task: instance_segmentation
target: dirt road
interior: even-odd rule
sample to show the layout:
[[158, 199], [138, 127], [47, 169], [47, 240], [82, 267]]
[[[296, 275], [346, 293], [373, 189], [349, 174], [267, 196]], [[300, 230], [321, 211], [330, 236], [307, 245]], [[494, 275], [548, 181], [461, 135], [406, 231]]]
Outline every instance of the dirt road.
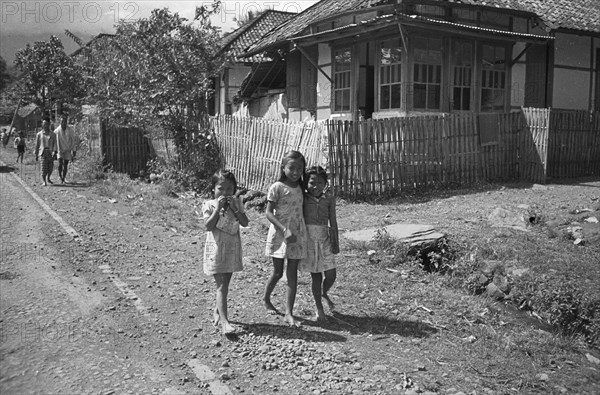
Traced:
[[[446, 286], [436, 277], [422, 274], [419, 268], [399, 267], [396, 274], [370, 264], [366, 252], [343, 243], [338, 281], [332, 294], [340, 309], [325, 325], [314, 322], [309, 276], [300, 276], [296, 312], [304, 321], [303, 328], [289, 328], [280, 316], [266, 316], [260, 295], [272, 267], [263, 253], [267, 224], [263, 214], [249, 209], [250, 227], [242, 230], [245, 270], [234, 275], [230, 291], [230, 318], [247, 329], [238, 337], [224, 338], [209, 324], [214, 301], [214, 281], [202, 273], [201, 257], [204, 234], [198, 214], [200, 199], [157, 198], [155, 185], [102, 184], [90, 188], [80, 182], [42, 187], [37, 164], [28, 157], [24, 165], [10, 166], [16, 155], [13, 151], [1, 151], [0, 159], [9, 164], [0, 169], [0, 239], [2, 248], [0, 280], [0, 394], [40, 393], [107, 394], [216, 394], [239, 393], [264, 394], [398, 394], [597, 393], [600, 381], [597, 368], [579, 345], [568, 345], [559, 337], [488, 309], [482, 300]], [[499, 201], [512, 206], [525, 203], [560, 211], [587, 206], [598, 200], [599, 181], [585, 184], [534, 189], [497, 190], [380, 205], [339, 203], [338, 218], [342, 231], [398, 222], [429, 223], [464, 238], [487, 231], [485, 217]], [[272, 298], [278, 308], [284, 303], [284, 285], [279, 283]], [[564, 239], [549, 241], [568, 251], [577, 248]], [[13, 174], [14, 171], [43, 204], [34, 199]], [[546, 237], [533, 233], [526, 237]]]
[[[112, 275], [109, 264], [98, 265], [98, 279], [86, 278], [80, 274], [86, 270], [78, 265], [89, 246], [81, 237], [74, 237], [51, 214], [62, 219], [59, 212], [45, 210], [10, 171], [15, 169], [2, 165], [0, 175], [0, 239], [1, 243], [0, 288], [0, 388], [1, 394], [51, 393], [86, 394], [134, 393], [177, 394], [186, 392], [177, 388], [186, 381], [181, 359], [176, 362], [162, 351], [165, 341], [144, 328], [156, 326], [158, 319], [151, 314], [136, 309], [138, 298], [128, 285], [116, 275]], [[124, 299], [129, 301], [129, 308], [122, 309], [120, 305]], [[110, 245], [104, 245], [107, 251], [115, 247]], [[209, 391], [196, 388], [195, 392]]]

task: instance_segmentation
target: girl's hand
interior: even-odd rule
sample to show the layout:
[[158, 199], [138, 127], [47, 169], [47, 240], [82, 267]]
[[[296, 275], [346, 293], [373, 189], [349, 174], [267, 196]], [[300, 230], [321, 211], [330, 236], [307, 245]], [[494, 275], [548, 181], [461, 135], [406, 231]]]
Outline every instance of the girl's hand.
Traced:
[[336, 239], [335, 241], [332, 240], [331, 246], [331, 250], [332, 254], [339, 254], [340, 250], [339, 247], [339, 243]]
[[339, 239], [337, 233], [331, 229], [329, 231], [331, 250], [332, 254], [337, 254], [340, 252], [339, 245]]
[[225, 209], [228, 204], [229, 200], [228, 197], [222, 195], [217, 198], [217, 203], [218, 207], [217, 208], [218, 210], [222, 210]]
[[284, 238], [287, 243], [294, 243], [297, 241], [297, 237], [287, 228], [284, 228], [283, 234], [284, 232]]
[[236, 212], [240, 210], [240, 200], [234, 197], [231, 197], [229, 201], [229, 204], [231, 208], [234, 212]]

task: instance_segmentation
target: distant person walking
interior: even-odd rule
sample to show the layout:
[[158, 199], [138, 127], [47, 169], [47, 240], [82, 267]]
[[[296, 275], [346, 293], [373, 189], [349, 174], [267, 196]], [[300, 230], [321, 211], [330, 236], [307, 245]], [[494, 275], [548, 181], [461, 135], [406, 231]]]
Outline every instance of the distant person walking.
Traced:
[[76, 151], [79, 143], [78, 139], [73, 129], [68, 127], [68, 117], [66, 113], [61, 116], [61, 123], [59, 127], [54, 130], [56, 137], [56, 142], [58, 154], [58, 171], [62, 184], [65, 184], [69, 162], [75, 160]]
[[244, 211], [244, 207], [241, 199], [235, 197], [237, 183], [234, 175], [230, 171], [222, 170], [213, 175], [212, 180], [214, 199], [206, 201], [203, 205], [202, 211], [207, 233], [203, 261], [203, 267], [205, 274], [213, 276], [217, 287], [216, 296], [216, 304], [213, 315], [213, 324], [216, 328], [220, 325], [222, 334], [231, 334], [237, 331], [237, 327], [231, 324], [228, 317], [227, 300], [229, 286], [233, 272], [243, 271], [242, 258], [242, 248], [239, 225], [247, 226], [249, 221]]
[[267, 196], [266, 218], [271, 222], [267, 237], [266, 248], [266, 255], [272, 257], [273, 265], [273, 272], [266, 285], [264, 296], [264, 305], [270, 315], [278, 313], [271, 301], [271, 295], [277, 283], [283, 277], [284, 263], [287, 258], [286, 276], [287, 280], [287, 294], [285, 314], [284, 320], [291, 326], [300, 326], [301, 322], [294, 317], [293, 312], [297, 289], [297, 275], [299, 260], [306, 257], [306, 228], [302, 212], [303, 198], [303, 180], [306, 164], [304, 156], [299, 151], [288, 151], [284, 156], [281, 163], [279, 179], [269, 189]]
[[21, 159], [21, 163], [23, 163], [24, 154], [26, 149], [26, 143], [23, 130], [21, 131], [14, 141], [14, 145], [17, 150], [17, 157], [16, 162], [18, 163], [19, 162], [19, 158]]
[[50, 122], [49, 118], [45, 118], [42, 123], [42, 130], [36, 134], [36, 146], [35, 150], [36, 160], [37, 162], [41, 156], [42, 161], [41, 170], [42, 177], [45, 187], [47, 183], [54, 184], [50, 178], [53, 171], [54, 159], [57, 150], [56, 145], [56, 135], [50, 129]]
[[5, 150], [9, 142], [10, 134], [6, 129], [2, 129], [2, 133], [0, 134], [0, 138], [3, 145], [3, 147]]

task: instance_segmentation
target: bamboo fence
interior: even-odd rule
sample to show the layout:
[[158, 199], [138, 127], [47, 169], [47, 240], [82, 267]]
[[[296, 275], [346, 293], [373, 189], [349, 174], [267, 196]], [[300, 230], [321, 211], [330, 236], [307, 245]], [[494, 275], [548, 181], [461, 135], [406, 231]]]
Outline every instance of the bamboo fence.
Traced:
[[284, 152], [293, 149], [303, 152], [309, 164], [326, 164], [333, 187], [340, 193], [350, 196], [394, 193], [409, 189], [420, 189], [452, 185], [471, 185], [482, 181], [515, 180], [542, 183], [549, 177], [575, 177], [600, 174], [600, 114], [576, 111], [524, 108], [520, 112], [489, 114], [452, 114], [359, 121], [327, 121], [323, 123], [303, 123], [285, 122], [255, 118], [233, 118], [225, 115], [213, 119], [215, 133], [222, 150], [226, 166], [234, 171], [242, 186], [263, 191], [278, 177], [280, 161]]
[[583, 111], [574, 111], [547, 109], [549, 122], [548, 155], [548, 176], [555, 178], [566, 178], [595, 175], [600, 175], [600, 113], [591, 113]]
[[212, 119], [214, 130], [220, 145], [225, 167], [235, 174], [239, 185], [251, 189], [264, 191], [279, 178], [281, 161], [285, 152], [292, 150], [300, 151], [305, 157], [308, 165], [324, 164], [325, 160], [321, 133], [322, 129], [316, 122], [309, 123], [272, 120], [260, 118], [243, 118], [221, 115]]
[[346, 194], [382, 194], [409, 189], [421, 189], [450, 184], [472, 184], [485, 180], [512, 179], [519, 177], [519, 159], [517, 151], [524, 122], [521, 113], [493, 114], [491, 119], [486, 120], [485, 125], [493, 125], [494, 142], [482, 146], [479, 141], [480, 137], [478, 114], [465, 114], [395, 118], [352, 122], [344, 121], [327, 121], [330, 151], [329, 169], [333, 175], [332, 180], [336, 190]]

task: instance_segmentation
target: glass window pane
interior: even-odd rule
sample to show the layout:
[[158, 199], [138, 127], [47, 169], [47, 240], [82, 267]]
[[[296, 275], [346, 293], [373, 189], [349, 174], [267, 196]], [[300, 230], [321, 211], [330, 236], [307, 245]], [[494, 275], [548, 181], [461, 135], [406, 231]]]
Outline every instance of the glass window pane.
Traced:
[[413, 104], [415, 108], [423, 109], [426, 108], [426, 85], [422, 84], [414, 84]]
[[342, 90], [343, 98], [343, 109], [344, 111], [348, 111], [350, 108], [350, 90], [348, 89], [343, 91]]
[[396, 84], [391, 86], [391, 101], [390, 108], [396, 108], [394, 109], [400, 108], [401, 96], [401, 86], [400, 84]]
[[462, 97], [461, 92], [462, 92], [461, 88], [455, 87], [454, 86], [453, 93], [453, 110], [463, 110], [462, 105]]
[[428, 109], [439, 109], [440, 107], [441, 94], [441, 90], [439, 85], [431, 85], [429, 89], [428, 96]]
[[334, 111], [341, 111], [342, 107], [342, 91], [336, 91], [335, 94], [334, 99], [335, 97], [334, 106]]
[[388, 109], [390, 108], [389, 104], [390, 98], [390, 86], [385, 85], [387, 86], [381, 86], [380, 97], [380, 105], [382, 109]]

